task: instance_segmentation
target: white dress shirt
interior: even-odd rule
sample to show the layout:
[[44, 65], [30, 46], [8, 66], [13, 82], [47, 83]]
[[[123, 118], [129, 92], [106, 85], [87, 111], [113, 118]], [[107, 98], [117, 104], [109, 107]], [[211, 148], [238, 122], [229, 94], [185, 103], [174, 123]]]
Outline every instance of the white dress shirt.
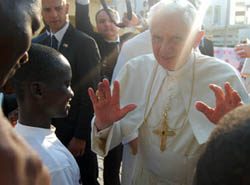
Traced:
[[51, 36], [52, 37], [54, 35], [58, 42], [58, 44], [57, 48], [59, 48], [61, 44], [63, 37], [67, 30], [69, 26], [69, 22], [66, 22], [66, 23], [60, 30], [55, 33], [49, 32], [47, 30], [47, 34]]
[[54, 128], [49, 129], [27, 126], [23, 125], [18, 122], [15, 128], [16, 132], [22, 136], [38, 154], [43, 162], [47, 167], [49, 171], [51, 178], [52, 185], [79, 185], [80, 176], [80, 172], [77, 163], [72, 155], [59, 140], [56, 136]]

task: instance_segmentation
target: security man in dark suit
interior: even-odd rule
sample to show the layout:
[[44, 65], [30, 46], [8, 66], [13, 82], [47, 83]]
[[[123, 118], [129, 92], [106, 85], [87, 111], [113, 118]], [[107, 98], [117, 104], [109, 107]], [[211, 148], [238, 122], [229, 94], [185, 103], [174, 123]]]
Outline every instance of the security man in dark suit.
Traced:
[[[123, 36], [119, 37], [119, 28], [112, 22], [107, 14], [103, 9], [99, 10], [96, 14], [96, 20], [97, 32], [95, 32], [89, 18], [89, 0], [76, 0], [76, 28], [86, 33], [94, 38], [99, 48], [101, 56], [101, 74], [102, 78], [106, 78], [111, 81], [114, 68], [117, 61], [118, 56], [121, 46], [124, 41]], [[120, 185], [120, 181], [119, 176], [120, 168], [122, 157], [122, 146], [121, 144], [109, 151], [108, 155], [104, 159], [104, 170], [103, 174], [104, 180], [104, 185]], [[118, 22], [120, 18], [118, 12], [112, 9], [108, 9], [109, 13], [110, 13], [114, 20]]]
[[79, 166], [83, 185], [95, 185], [99, 184], [97, 180], [98, 176], [97, 156], [91, 150], [90, 136], [91, 130], [91, 120], [93, 116], [93, 109], [87, 91], [90, 86], [96, 87], [97, 84], [100, 79], [99, 71], [97, 66], [100, 61], [100, 55], [95, 41], [90, 37], [74, 28], [68, 21], [68, 16], [69, 4], [64, 0], [42, 0], [42, 16], [44, 21], [48, 28], [44, 33], [33, 40], [35, 42], [55, 48], [65, 56], [69, 60], [72, 70], [72, 78], [71, 85], [75, 95], [71, 102], [71, 108], [68, 117], [60, 119], [54, 119], [53, 122], [56, 128], [56, 132], [57, 136], [61, 141], [71, 152], [75, 157]]
[[206, 55], [213, 57], [214, 55], [214, 49], [213, 42], [205, 37], [203, 37], [200, 43], [199, 48], [200, 52], [205, 55]]

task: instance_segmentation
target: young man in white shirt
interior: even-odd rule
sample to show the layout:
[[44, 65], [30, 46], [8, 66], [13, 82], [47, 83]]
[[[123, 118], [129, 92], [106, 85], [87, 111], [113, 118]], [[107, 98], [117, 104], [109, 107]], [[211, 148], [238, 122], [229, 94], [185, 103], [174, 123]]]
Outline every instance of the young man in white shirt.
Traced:
[[40, 45], [33, 44], [29, 52], [30, 59], [28, 63], [24, 64], [22, 68], [19, 69], [14, 77], [14, 86], [16, 91], [19, 110], [18, 122], [17, 123], [16, 130], [30, 145], [40, 156], [44, 164], [48, 167], [52, 182], [52, 185], [79, 185], [80, 175], [79, 169], [73, 156], [59, 140], [55, 134], [55, 130], [51, 125], [51, 119], [55, 117], [61, 118], [67, 116], [70, 106], [70, 102], [74, 94], [71, 88], [70, 83], [72, 75], [70, 65], [66, 58], [61, 54], [50, 48]]
[[98, 167], [96, 154], [91, 151], [91, 143], [90, 139], [91, 127], [91, 121], [93, 114], [92, 106], [87, 91], [89, 86], [96, 86], [100, 78], [99, 73], [99, 66], [100, 58], [99, 51], [95, 42], [92, 38], [76, 29], [73, 26], [69, 21], [69, 3], [65, 0], [41, 0], [42, 10], [41, 12], [44, 22], [47, 26], [47, 32], [44, 33], [33, 39], [33, 42], [48, 46], [56, 49], [65, 56], [71, 65], [72, 73], [72, 88], [75, 94], [71, 102], [71, 108], [67, 117], [53, 120], [53, 124], [56, 128], [56, 135], [74, 156], [79, 166], [82, 180], [84, 185], [98, 185]]

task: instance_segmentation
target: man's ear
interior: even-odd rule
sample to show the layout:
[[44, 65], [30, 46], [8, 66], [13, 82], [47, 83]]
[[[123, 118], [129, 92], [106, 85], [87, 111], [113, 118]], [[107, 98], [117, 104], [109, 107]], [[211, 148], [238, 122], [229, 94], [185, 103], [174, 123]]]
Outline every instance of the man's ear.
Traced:
[[66, 14], [69, 14], [69, 3], [67, 3], [66, 2], [65, 7]]
[[196, 37], [194, 43], [193, 48], [197, 48], [199, 45], [201, 41], [205, 34], [205, 32], [203, 31], [198, 31], [196, 35]]
[[44, 84], [40, 82], [32, 82], [30, 86], [31, 95], [37, 98], [41, 98], [43, 96], [44, 90]]

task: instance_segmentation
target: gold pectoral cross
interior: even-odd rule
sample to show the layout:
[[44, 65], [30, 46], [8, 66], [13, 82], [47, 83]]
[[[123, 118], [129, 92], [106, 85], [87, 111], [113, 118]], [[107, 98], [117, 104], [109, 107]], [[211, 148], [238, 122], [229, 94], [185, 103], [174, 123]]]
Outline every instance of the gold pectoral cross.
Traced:
[[165, 111], [162, 122], [159, 128], [158, 128], [154, 130], [153, 129], [153, 133], [157, 135], [161, 138], [160, 145], [160, 149], [162, 152], [165, 151], [167, 142], [167, 137], [170, 136], [174, 136], [176, 134], [173, 130], [169, 130], [168, 121], [168, 117], [166, 112]]

